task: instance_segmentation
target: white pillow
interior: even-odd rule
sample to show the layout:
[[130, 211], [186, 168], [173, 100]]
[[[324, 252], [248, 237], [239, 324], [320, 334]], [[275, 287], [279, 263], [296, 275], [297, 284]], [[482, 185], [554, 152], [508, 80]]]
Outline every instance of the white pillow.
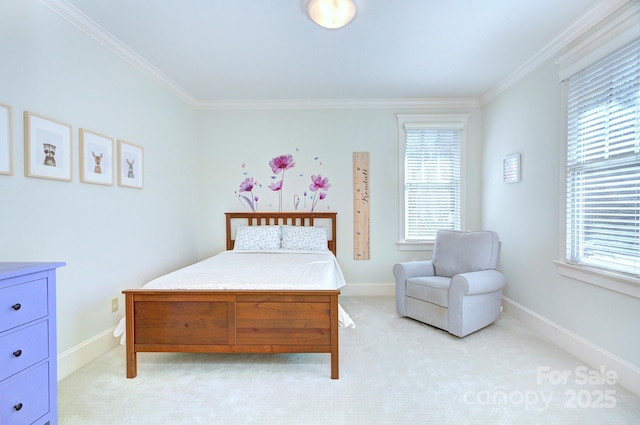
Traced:
[[234, 246], [234, 250], [268, 250], [279, 249], [281, 245], [281, 231], [280, 226], [275, 225], [265, 226], [258, 226], [238, 225], [236, 228], [236, 237]]
[[327, 229], [323, 227], [297, 226], [283, 225], [282, 228], [282, 249], [316, 251], [328, 251], [328, 240]]

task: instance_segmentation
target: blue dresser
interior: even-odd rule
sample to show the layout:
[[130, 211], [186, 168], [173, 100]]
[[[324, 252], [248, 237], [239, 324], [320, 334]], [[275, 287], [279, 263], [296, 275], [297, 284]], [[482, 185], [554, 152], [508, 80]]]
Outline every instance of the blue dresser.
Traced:
[[66, 263], [0, 263], [0, 425], [25, 425], [29, 424], [44, 425], [57, 425], [57, 381], [56, 318], [56, 268], [64, 266]]

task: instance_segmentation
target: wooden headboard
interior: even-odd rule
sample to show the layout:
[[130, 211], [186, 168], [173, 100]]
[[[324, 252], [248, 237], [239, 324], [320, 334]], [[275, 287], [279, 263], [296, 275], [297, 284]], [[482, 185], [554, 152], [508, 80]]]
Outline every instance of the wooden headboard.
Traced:
[[336, 212], [225, 212], [226, 220], [226, 249], [229, 250], [233, 249], [235, 241], [235, 226], [232, 226], [232, 222], [235, 224], [258, 225], [280, 225], [303, 226], [312, 226], [316, 225], [328, 228], [328, 249], [336, 255], [337, 236], [336, 227]]

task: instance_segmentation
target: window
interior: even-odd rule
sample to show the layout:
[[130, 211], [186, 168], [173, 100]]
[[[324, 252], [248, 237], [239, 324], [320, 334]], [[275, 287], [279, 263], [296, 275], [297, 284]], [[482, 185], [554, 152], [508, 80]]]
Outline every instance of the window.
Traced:
[[566, 191], [566, 261], [571, 264], [591, 267], [605, 271], [626, 274], [636, 278], [640, 276], [640, 58], [640, 38], [569, 77], [567, 81], [567, 168]]
[[463, 160], [463, 151], [468, 115], [398, 115], [400, 151], [400, 244], [418, 244], [434, 240], [437, 230], [444, 229], [458, 230], [462, 228], [463, 190], [462, 180]]

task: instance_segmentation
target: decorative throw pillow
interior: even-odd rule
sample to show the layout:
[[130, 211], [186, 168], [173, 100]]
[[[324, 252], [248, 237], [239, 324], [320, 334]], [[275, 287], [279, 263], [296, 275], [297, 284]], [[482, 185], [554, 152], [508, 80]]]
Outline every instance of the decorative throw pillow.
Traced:
[[282, 225], [282, 248], [286, 249], [295, 250], [320, 251], [328, 251], [328, 242], [327, 229], [323, 227], [298, 226]]
[[236, 237], [234, 246], [234, 250], [268, 250], [279, 249], [281, 245], [281, 231], [280, 226], [258, 226], [238, 225], [236, 229]]

